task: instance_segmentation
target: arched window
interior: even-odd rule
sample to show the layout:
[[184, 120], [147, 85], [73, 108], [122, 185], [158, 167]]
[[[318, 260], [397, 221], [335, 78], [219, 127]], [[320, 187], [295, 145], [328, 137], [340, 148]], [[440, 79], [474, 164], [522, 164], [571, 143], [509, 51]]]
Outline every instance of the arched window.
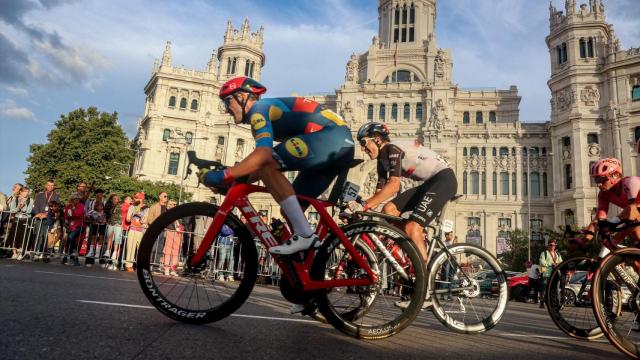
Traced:
[[472, 194], [474, 195], [478, 195], [479, 193], [479, 174], [477, 171], [473, 171], [471, 172]]
[[514, 197], [517, 193], [517, 184], [516, 173], [514, 172], [512, 172], [511, 175], [512, 180], [511, 185], [512, 190], [511, 192]]
[[423, 110], [422, 103], [417, 103], [416, 106], [416, 119], [417, 121], [421, 121], [423, 116]]
[[406, 26], [408, 17], [408, 13], [406, 5], [404, 5], [402, 11], [402, 25], [403, 25], [401, 29], [401, 42], [406, 42], [407, 40], [407, 28]]
[[383, 80], [383, 83], [410, 82], [414, 81], [419, 81], [418, 76], [413, 73], [407, 70], [398, 70], [393, 72], [389, 75]]
[[589, 37], [587, 44], [587, 54], [589, 58], [593, 58], [594, 56], [594, 39], [593, 37]]
[[482, 195], [486, 195], [486, 186], [487, 188], [486, 179], [486, 172], [482, 172], [481, 177], [481, 193]]
[[187, 105], [187, 99], [185, 98], [181, 98], [180, 104], [180, 108], [182, 109], [186, 109]]
[[547, 173], [543, 173], [543, 196], [547, 197], [548, 195], [547, 175]]
[[477, 156], [479, 155], [479, 151], [478, 147], [471, 147], [470, 150], [470, 156], [475, 156], [473, 155]]
[[219, 136], [218, 139], [217, 144], [223, 146], [225, 143], [225, 137], [221, 136]]
[[175, 96], [171, 96], [169, 100], [169, 102], [168, 106], [171, 108], [175, 107], [176, 105], [176, 98]]
[[400, 11], [399, 7], [396, 7], [394, 13], [394, 43], [395, 43], [399, 42], [399, 38], [400, 18]]
[[372, 104], [369, 104], [367, 110], [367, 120], [369, 121], [373, 121], [374, 108]]
[[500, 147], [500, 156], [508, 156], [509, 154], [509, 149], [506, 147]]
[[481, 222], [479, 217], [468, 217], [468, 228], [466, 236], [466, 242], [478, 246], [482, 246], [482, 238], [480, 228]]
[[540, 174], [537, 172], [533, 172], [529, 175], [531, 175], [531, 196], [534, 197], [540, 197]]
[[522, 182], [522, 190], [523, 188], [522, 194], [523, 196], [527, 196], [528, 194], [528, 177], [526, 172], [523, 173]]
[[559, 46], [556, 47], [557, 58], [557, 62], [558, 64], [562, 64], [562, 56], [561, 47]]
[[198, 109], [198, 101], [194, 99], [191, 102], [191, 104], [190, 109], [195, 111], [196, 110]]
[[164, 129], [163, 131], [163, 135], [162, 140], [164, 141], [168, 141], [168, 138], [169, 140], [171, 134], [171, 130], [169, 129]]
[[481, 150], [481, 156], [486, 156], [486, 147], [482, 147]]
[[500, 185], [501, 189], [500, 194], [505, 196], [509, 194], [509, 176], [508, 172], [501, 172], [500, 175]]
[[404, 104], [403, 113], [403, 119], [408, 122], [410, 119], [410, 105], [407, 103]]
[[570, 209], [566, 209], [564, 212], [564, 221], [565, 225], [574, 225], [575, 223], [575, 219], [574, 212]]
[[249, 77], [250, 76], [249, 73], [251, 65], [251, 60], [247, 59], [245, 63], [245, 70], [244, 75]]
[[562, 63], [566, 63], [568, 59], [567, 49], [567, 45], [566, 43], [562, 43]]
[[381, 104], [379, 110], [379, 120], [384, 122], [385, 120], [386, 107], [385, 104]]
[[565, 189], [571, 189], [572, 187], [572, 169], [571, 164], [566, 164], [565, 167]]
[[587, 136], [587, 140], [588, 144], [598, 144], [598, 135], [595, 133], [589, 133]]
[[185, 135], [185, 140], [187, 144], [192, 144], [193, 138], [193, 133], [191, 132], [186, 132]]
[[494, 111], [490, 111], [489, 114], [489, 122], [492, 123], [496, 123], [497, 119], [496, 116], [496, 112]]
[[516, 156], [516, 148], [514, 147], [512, 147], [511, 152], [511, 156]]
[[496, 157], [497, 155], [497, 151], [495, 147], [493, 147], [492, 150], [492, 156]]
[[469, 124], [470, 122], [470, 115], [468, 111], [464, 111], [466, 112], [463, 112], [463, 124]]
[[463, 156], [468, 156], [467, 148], [465, 146], [463, 149]]
[[476, 114], [476, 124], [482, 124], [483, 122], [483, 113], [481, 111], [477, 111]]
[[396, 103], [392, 104], [391, 115], [391, 120], [393, 121], [397, 121], [398, 117], [398, 107]]
[[465, 196], [468, 192], [468, 178], [467, 171], [464, 171], [463, 174], [463, 193]]
[[579, 41], [579, 50], [580, 58], [586, 58], [587, 54], [587, 46], [586, 41], [584, 38], [580, 38]]

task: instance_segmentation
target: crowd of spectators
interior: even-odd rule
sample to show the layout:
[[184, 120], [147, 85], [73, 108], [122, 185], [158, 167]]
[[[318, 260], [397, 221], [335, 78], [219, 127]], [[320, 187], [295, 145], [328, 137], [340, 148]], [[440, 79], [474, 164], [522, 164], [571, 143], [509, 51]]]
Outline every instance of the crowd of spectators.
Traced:
[[[51, 180], [46, 183], [43, 191], [39, 192], [33, 198], [28, 187], [18, 183], [14, 185], [10, 195], [0, 194], [0, 256], [21, 260], [27, 259], [49, 261], [57, 257], [63, 264], [80, 265], [80, 257], [85, 256], [84, 266], [101, 265], [111, 270], [122, 270], [133, 271], [138, 247], [145, 229], [165, 211], [176, 205], [175, 200], [169, 200], [167, 192], [162, 192], [158, 195], [159, 201], [149, 206], [145, 205], [145, 192], [138, 192], [132, 195], [120, 194], [111, 194], [107, 197], [102, 189], [90, 190], [85, 182], [80, 182], [64, 203], [55, 189], [55, 182]], [[175, 273], [175, 264], [167, 266], [170, 273]]]

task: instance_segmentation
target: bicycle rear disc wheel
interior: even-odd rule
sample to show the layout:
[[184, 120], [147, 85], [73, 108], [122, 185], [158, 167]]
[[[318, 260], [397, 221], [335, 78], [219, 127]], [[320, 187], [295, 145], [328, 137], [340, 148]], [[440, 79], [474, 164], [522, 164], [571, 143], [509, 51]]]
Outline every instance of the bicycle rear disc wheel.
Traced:
[[593, 302], [591, 290], [591, 279], [599, 264], [598, 259], [589, 257], [577, 257], [566, 260], [556, 267], [549, 278], [546, 291], [546, 302], [548, 311], [551, 318], [561, 331], [574, 338], [584, 340], [594, 340], [604, 335], [596, 320], [592, 310]]
[[[251, 292], [256, 281], [258, 261], [256, 247], [250, 234], [244, 225], [230, 214], [224, 222], [234, 231], [235, 245], [223, 244], [215, 242], [198, 266], [193, 268], [188, 265], [188, 259], [197, 249], [218, 209], [215, 205], [204, 203], [188, 203], [176, 207], [165, 212], [152, 223], [145, 233], [140, 244], [137, 259], [137, 276], [144, 293], [152, 304], [166, 316], [179, 321], [189, 323], [207, 323], [223, 319], [238, 309], [245, 301]], [[183, 231], [176, 230], [175, 225], [177, 221], [185, 224]]]
[[428, 289], [433, 306], [432, 311], [438, 320], [450, 329], [460, 333], [472, 334], [484, 332], [494, 327], [501, 319], [506, 309], [509, 295], [506, 277], [497, 260], [484, 249], [468, 244], [460, 244], [448, 248], [451, 257], [444, 251], [439, 252], [432, 261], [429, 268], [429, 284]]
[[[640, 301], [638, 289], [638, 273], [632, 268], [640, 263], [640, 249], [634, 248], [626, 248], [613, 253], [604, 258], [594, 276], [592, 289], [594, 300], [593, 310], [598, 323], [609, 340], [613, 345], [626, 355], [636, 359], [640, 359]], [[617, 307], [615, 303], [616, 297], [611, 295], [618, 291], [622, 294], [622, 310], [618, 313], [614, 312]]]
[[[398, 333], [411, 324], [420, 311], [425, 295], [424, 263], [415, 248], [402, 231], [390, 225], [371, 221], [363, 221], [341, 227], [344, 232], [378, 277], [378, 281], [368, 286], [359, 286], [337, 287], [317, 292], [315, 296], [316, 304], [327, 321], [341, 331], [351, 336], [364, 339], [379, 339], [388, 337]], [[319, 280], [367, 278], [367, 274], [355, 264], [338, 238], [331, 233], [316, 254], [312, 268], [312, 277]], [[395, 305], [400, 302], [407, 306], [405, 310]]]

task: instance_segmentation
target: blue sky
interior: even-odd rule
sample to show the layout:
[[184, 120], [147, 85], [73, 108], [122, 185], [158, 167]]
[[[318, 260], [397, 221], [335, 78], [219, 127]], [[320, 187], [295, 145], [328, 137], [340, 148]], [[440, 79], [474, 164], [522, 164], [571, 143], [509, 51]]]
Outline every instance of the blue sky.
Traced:
[[[97, 106], [100, 110], [119, 113], [121, 123], [129, 136], [134, 136], [136, 119], [143, 115], [145, 87], [154, 59], [160, 57], [166, 40], [173, 42], [173, 64], [203, 70], [213, 49], [221, 44], [227, 19], [231, 18], [237, 28], [247, 16], [254, 31], [260, 25], [265, 26], [265, 46], [266, 60], [262, 80], [268, 87], [271, 96], [287, 95], [294, 91], [302, 94], [331, 91], [342, 83], [346, 63], [351, 52], [364, 53], [377, 31], [377, 0], [291, 0], [285, 1], [263, 0], [191, 0], [179, 1], [151, 0], [1, 0], [0, 20], [0, 191], [7, 192], [14, 182], [23, 182], [30, 143], [42, 143], [60, 115], [79, 107]], [[464, 87], [488, 86], [502, 88], [517, 84], [521, 97], [521, 121], [544, 121], [549, 118], [548, 53], [544, 40], [548, 30], [548, 0], [439, 0], [436, 34], [438, 46], [453, 49], [453, 81]], [[624, 48], [640, 46], [640, 8], [635, 0], [605, 0], [608, 21], [613, 24]], [[558, 9], [564, 9], [564, 0], [552, 0]]]

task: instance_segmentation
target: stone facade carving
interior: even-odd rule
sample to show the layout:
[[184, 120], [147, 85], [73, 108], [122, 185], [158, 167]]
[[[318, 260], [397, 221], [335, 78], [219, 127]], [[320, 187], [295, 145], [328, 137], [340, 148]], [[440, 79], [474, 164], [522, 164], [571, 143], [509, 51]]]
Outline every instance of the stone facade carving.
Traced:
[[558, 111], [565, 111], [569, 109], [575, 100], [575, 91], [568, 87], [565, 88], [558, 91], [554, 94], [554, 98], [552, 104], [554, 109]]
[[435, 76], [436, 80], [446, 80], [446, 64], [445, 53], [443, 50], [439, 49], [434, 61], [434, 68]]
[[582, 101], [588, 106], [594, 106], [598, 104], [600, 99], [600, 94], [596, 86], [594, 85], [587, 85], [581, 92], [581, 101]]
[[596, 143], [593, 143], [588, 145], [588, 153], [590, 157], [599, 157], [600, 155], [600, 145]]
[[357, 83], [358, 81], [358, 61], [357, 56], [354, 52], [350, 58], [348, 62], [346, 67], [346, 71], [345, 82], [350, 84]]
[[495, 169], [504, 170], [515, 170], [516, 168], [516, 161], [515, 157], [506, 155], [507, 156], [503, 155], [504, 156], [494, 157], [494, 163], [493, 165]]
[[236, 161], [241, 161], [244, 157], [245, 143], [243, 139], [238, 139], [236, 145], [236, 154], [235, 152]]
[[443, 99], [439, 99], [435, 101], [434, 107], [432, 107], [430, 120], [429, 123], [429, 129], [434, 130], [443, 130], [447, 128], [449, 120], [447, 113], [447, 108], [444, 104]]
[[483, 156], [472, 155], [472, 156], [465, 157], [463, 161], [463, 166], [465, 169], [474, 170], [481, 170], [485, 168], [486, 168], [486, 158], [487, 157]]

